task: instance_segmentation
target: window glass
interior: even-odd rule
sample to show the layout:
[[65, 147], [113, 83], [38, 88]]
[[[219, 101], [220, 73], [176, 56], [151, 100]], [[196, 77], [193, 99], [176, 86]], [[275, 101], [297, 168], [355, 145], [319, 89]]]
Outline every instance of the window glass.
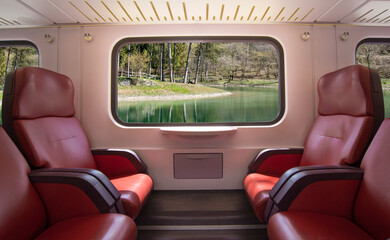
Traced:
[[179, 125], [183, 124], [196, 125], [206, 125], [221, 124], [225, 125], [270, 124], [279, 120], [284, 110], [284, 90], [283, 51], [280, 45], [274, 40], [269, 38], [195, 39], [124, 39], [117, 43], [113, 51], [112, 84], [112, 112], [117, 121], [126, 125]]
[[390, 118], [390, 39], [367, 39], [359, 43], [356, 52], [356, 63], [364, 65], [377, 71], [381, 79], [384, 100], [385, 112], [385, 118]]
[[[28, 42], [0, 42], [0, 95], [2, 100], [5, 78], [6, 80], [7, 73], [11, 72], [21, 67], [30, 66], [35, 66], [35, 67], [39, 66], [39, 62], [38, 51], [36, 47], [32, 43]], [[0, 125], [1, 123], [1, 115], [0, 113]]]

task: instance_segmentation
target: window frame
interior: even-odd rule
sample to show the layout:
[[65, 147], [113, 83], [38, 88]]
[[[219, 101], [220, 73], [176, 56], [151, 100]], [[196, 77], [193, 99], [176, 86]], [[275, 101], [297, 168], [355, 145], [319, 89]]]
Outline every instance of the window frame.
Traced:
[[[158, 127], [165, 126], [163, 127], [186, 126], [268, 126], [273, 125], [280, 121], [285, 113], [285, 64], [284, 50], [280, 42], [274, 38], [266, 36], [199, 36], [194, 37], [130, 37], [121, 39], [114, 45], [111, 56], [111, 112], [112, 116], [117, 123], [123, 126], [130, 127]], [[279, 67], [278, 72], [279, 80], [278, 95], [278, 103], [279, 111], [274, 120], [265, 122], [215, 122], [193, 123], [156, 123], [130, 122], [125, 122], [120, 119], [118, 115], [118, 77], [117, 79], [118, 71], [118, 55], [120, 52], [121, 48], [127, 44], [148, 43], [182, 43], [185, 42], [199, 43], [216, 42], [262, 42], [270, 44], [276, 48]]]

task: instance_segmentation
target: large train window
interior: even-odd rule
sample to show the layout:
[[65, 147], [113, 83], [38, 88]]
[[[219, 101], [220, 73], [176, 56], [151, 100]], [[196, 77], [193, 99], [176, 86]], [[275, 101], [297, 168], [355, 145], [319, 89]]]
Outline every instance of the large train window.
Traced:
[[197, 125], [267, 125], [272, 124], [280, 120], [284, 112], [284, 55], [282, 47], [275, 39], [263, 37], [182, 37], [180, 38], [129, 38], [119, 41], [115, 46], [112, 53], [112, 113], [116, 121], [126, 126]]
[[[4, 84], [7, 74], [8, 73], [13, 71], [21, 67], [29, 66], [33, 66], [38, 67], [39, 65], [39, 59], [37, 47], [33, 43], [26, 41], [0, 41], [0, 96], [2, 100]], [[1, 118], [1, 113], [0, 116], [0, 124], [2, 123]]]
[[385, 118], [390, 118], [390, 39], [370, 39], [365, 39], [359, 43], [356, 49], [356, 63], [364, 65], [376, 70], [381, 78], [383, 92], [385, 111]]

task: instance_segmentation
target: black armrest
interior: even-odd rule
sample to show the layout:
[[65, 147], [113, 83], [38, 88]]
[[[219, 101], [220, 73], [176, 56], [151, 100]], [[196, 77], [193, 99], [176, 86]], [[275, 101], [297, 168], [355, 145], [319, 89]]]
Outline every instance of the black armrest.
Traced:
[[147, 167], [146, 165], [139, 157], [134, 151], [127, 149], [94, 149], [92, 150], [91, 150], [93, 155], [104, 155], [121, 156], [127, 158], [133, 165], [137, 170], [140, 173], [147, 173]]
[[45, 169], [38, 169], [33, 171], [34, 175], [39, 175], [38, 173], [44, 174], [44, 173], [48, 174], [49, 173], [56, 173], [62, 175], [63, 173], [67, 173], [80, 174], [80, 176], [84, 177], [89, 176], [93, 178], [99, 182], [99, 186], [103, 186], [106, 190], [111, 196], [115, 201], [116, 209], [118, 213], [120, 213], [125, 214], [126, 212], [123, 206], [123, 204], [120, 200], [121, 195], [114, 185], [111, 182], [103, 173], [98, 170], [94, 169], [82, 168], [47, 168]]
[[278, 182], [270, 192], [270, 198], [267, 204], [264, 217], [268, 220], [275, 212], [288, 210], [292, 203], [305, 188], [314, 183], [322, 181], [343, 180], [361, 180], [365, 171], [357, 168], [346, 166], [307, 166], [305, 167], [300, 167], [294, 168], [285, 173], [279, 180]]
[[279, 155], [294, 154], [298, 155], [302, 155], [303, 153], [303, 148], [278, 148], [274, 149], [265, 149], [260, 152], [254, 159], [250, 164], [248, 167], [249, 173], [252, 173], [256, 172], [266, 159], [267, 159], [272, 156]]
[[115, 206], [116, 201], [99, 180], [92, 176], [93, 175], [78, 172], [64, 171], [53, 171], [49, 168], [48, 171], [43, 170], [33, 171], [28, 175], [32, 183], [47, 183], [68, 184], [76, 187], [83, 191], [91, 200], [96, 206], [101, 213], [105, 213], [114, 212]]

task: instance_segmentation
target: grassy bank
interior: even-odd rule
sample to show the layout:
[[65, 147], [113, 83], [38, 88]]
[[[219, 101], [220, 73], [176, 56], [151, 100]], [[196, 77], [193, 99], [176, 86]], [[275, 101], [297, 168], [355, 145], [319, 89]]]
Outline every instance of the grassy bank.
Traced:
[[118, 86], [118, 96], [157, 96], [178, 95], [192, 95], [207, 94], [222, 93], [227, 91], [210, 87], [199, 85], [190, 84], [176, 83], [153, 81], [156, 85], [138, 85], [122, 86]]

